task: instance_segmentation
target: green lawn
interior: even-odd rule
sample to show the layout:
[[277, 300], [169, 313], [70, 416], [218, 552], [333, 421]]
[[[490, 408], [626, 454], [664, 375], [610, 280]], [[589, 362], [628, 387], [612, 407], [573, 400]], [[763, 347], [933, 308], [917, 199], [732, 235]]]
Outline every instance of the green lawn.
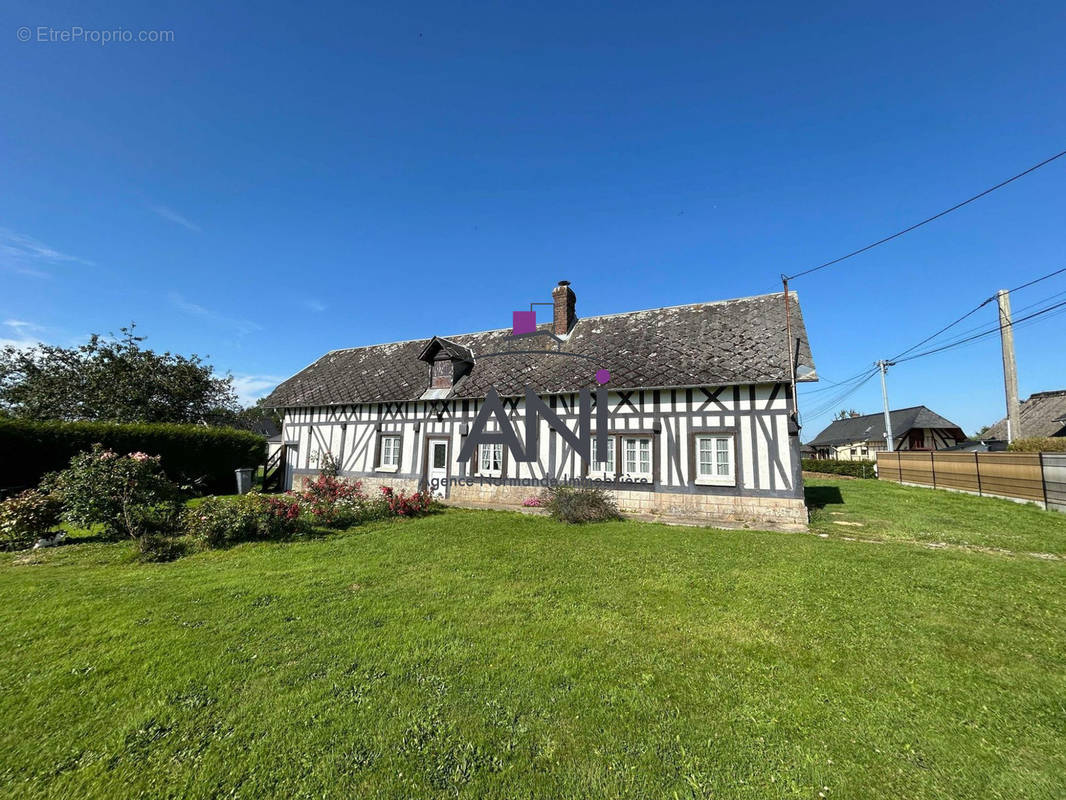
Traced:
[[1045, 511], [1034, 505], [943, 490], [903, 486], [899, 484], [869, 480], [807, 479], [808, 504], [813, 508], [812, 530], [834, 536], [849, 536], [857, 538], [1004, 549], [1009, 551], [1066, 556], [1066, 514]]
[[[0, 620], [5, 639], [0, 674], [0, 797], [439, 797], [984, 798], [1062, 798], [1066, 790], [1066, 562], [1025, 553], [1064, 553], [1066, 515], [951, 494], [861, 481], [822, 481], [811, 487], [818, 509], [813, 534], [722, 531], [625, 522], [575, 528], [512, 513], [452, 511], [418, 520], [386, 522], [307, 541], [248, 544], [156, 565], [132, 563], [130, 544], [83, 541], [33, 555], [0, 554]], [[1015, 553], [923, 546], [948, 540]]]

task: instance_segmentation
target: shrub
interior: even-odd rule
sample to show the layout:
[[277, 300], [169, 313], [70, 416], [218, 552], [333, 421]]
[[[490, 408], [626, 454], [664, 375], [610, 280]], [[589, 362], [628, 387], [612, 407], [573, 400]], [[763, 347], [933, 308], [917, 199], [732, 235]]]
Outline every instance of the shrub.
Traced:
[[542, 499], [538, 496], [532, 496], [525, 499], [522, 503], [522, 507], [527, 507], [538, 508], [543, 506]]
[[271, 530], [278, 532], [297, 532], [305, 526], [306, 519], [303, 513], [303, 506], [299, 498], [295, 495], [290, 493], [283, 496], [269, 496], [265, 498], [265, 507]]
[[172, 509], [178, 501], [177, 487], [165, 477], [158, 458], [139, 452], [121, 456], [96, 444], [91, 451], [73, 456], [69, 467], [52, 480], [63, 505], [63, 517], [72, 524], [81, 527], [103, 524], [106, 535], [124, 535], [136, 538], [147, 532], [155, 532], [165, 519], [174, 517]]
[[122, 453], [139, 451], [159, 456], [164, 471], [173, 482], [195, 486], [199, 491], [230, 492], [235, 486], [234, 471], [239, 468], [255, 467], [265, 462], [265, 439], [260, 435], [228, 428], [167, 424], [125, 424], [16, 420], [0, 420], [0, 450], [5, 456], [0, 462], [0, 487], [34, 487], [45, 473], [63, 469], [74, 455], [91, 449], [94, 444]]
[[341, 468], [340, 459], [328, 451], [314, 451], [311, 455], [311, 460], [317, 464], [319, 468], [319, 477], [324, 477], [335, 478], [339, 476]]
[[193, 507], [186, 509], [183, 519], [185, 532], [196, 541], [210, 548], [222, 547], [242, 541], [265, 537], [269, 527], [267, 511], [261, 497], [255, 494], [247, 494], [234, 497], [208, 497]]
[[861, 478], [876, 478], [876, 473], [874, 467], [876, 461], [866, 460], [851, 461], [824, 459], [802, 459], [802, 469], [807, 471], [842, 475]]
[[1012, 442], [1008, 447], [1008, 451], [1015, 452], [1066, 452], [1066, 436], [1062, 437], [1031, 437], [1018, 439]]
[[333, 476], [323, 474], [306, 484], [304, 490], [295, 495], [304, 509], [311, 515], [311, 519], [317, 524], [338, 527], [346, 527], [361, 520], [367, 499], [360, 482], [351, 483]]
[[600, 522], [623, 519], [612, 496], [603, 489], [590, 487], [577, 487], [560, 486], [547, 489], [542, 500], [543, 505], [554, 519], [569, 523]]
[[0, 503], [0, 547], [7, 549], [22, 549], [30, 546], [38, 538], [46, 535], [60, 523], [61, 505], [55, 496], [41, 491], [29, 489]]
[[175, 560], [185, 555], [187, 548], [186, 543], [179, 539], [166, 535], [155, 533], [150, 533], [141, 536], [137, 541], [138, 560], [146, 562], [167, 562]]
[[428, 512], [434, 503], [431, 493], [427, 491], [419, 491], [406, 495], [402, 490], [398, 491], [384, 485], [381, 489], [385, 504], [390, 514], [397, 516], [410, 517], [419, 516]]

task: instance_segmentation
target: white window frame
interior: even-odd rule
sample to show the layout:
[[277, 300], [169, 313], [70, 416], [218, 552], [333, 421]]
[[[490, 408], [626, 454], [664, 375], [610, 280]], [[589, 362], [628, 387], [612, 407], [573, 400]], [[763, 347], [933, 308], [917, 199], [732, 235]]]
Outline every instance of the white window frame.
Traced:
[[[648, 482], [653, 482], [654, 458], [654, 437], [650, 434], [624, 434], [620, 436], [622, 452], [621, 472], [624, 477], [635, 479], [645, 478]], [[646, 441], [648, 445], [647, 450], [647, 471], [641, 470], [640, 448], [639, 442]], [[629, 470], [630, 462], [628, 455], [630, 442], [636, 442], [636, 457], [634, 462], [636, 469]]]
[[[503, 443], [479, 443], [477, 453], [477, 474], [489, 477], [501, 477], [503, 473], [504, 457], [504, 448]], [[494, 457], [493, 451], [498, 451], [498, 457]], [[485, 467], [487, 459], [490, 466]], [[491, 465], [494, 461], [497, 466], [493, 467]], [[492, 447], [492, 451], [488, 450]]]
[[[693, 439], [694, 454], [693, 461], [695, 474], [694, 481], [695, 485], [718, 486], [736, 486], [736, 434], [725, 432], [714, 432], [712, 433], [695, 433]], [[704, 472], [705, 464], [703, 457], [702, 442], [710, 442], [710, 472]], [[723, 463], [720, 457], [723, 453], [726, 457], [725, 465], [728, 472], [722, 474], [721, 469]]]
[[[400, 434], [388, 433], [380, 435], [378, 463], [376, 466], [376, 471], [388, 472], [398, 472], [400, 467], [402, 444], [402, 438]], [[387, 443], [394, 440], [396, 445], [388, 447]]]
[[591, 436], [590, 452], [591, 459], [589, 464], [588, 477], [596, 479], [613, 479], [617, 473], [617, 448], [616, 435], [607, 435], [608, 449], [608, 459], [604, 461], [595, 461], [596, 451], [596, 433]]

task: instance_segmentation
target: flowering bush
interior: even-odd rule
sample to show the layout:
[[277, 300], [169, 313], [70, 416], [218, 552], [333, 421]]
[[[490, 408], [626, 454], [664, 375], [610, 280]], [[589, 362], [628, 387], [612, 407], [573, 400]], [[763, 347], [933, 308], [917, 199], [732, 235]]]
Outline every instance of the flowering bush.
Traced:
[[314, 451], [311, 455], [311, 460], [318, 465], [320, 478], [324, 477], [335, 478], [339, 475], [341, 467], [340, 460], [329, 451]]
[[366, 495], [362, 489], [361, 482], [350, 483], [334, 476], [322, 475], [308, 483], [300, 494], [301, 498], [311, 503], [336, 503], [342, 501], [351, 501], [366, 500]]
[[283, 498], [275, 498], [274, 513], [283, 518], [295, 518], [300, 516], [313, 524], [336, 528], [345, 528], [371, 520], [389, 516], [391, 512], [384, 500], [371, 500], [363, 490], [361, 482], [351, 482], [324, 474], [306, 484], [302, 491], [289, 493]]
[[208, 497], [196, 506], [186, 510], [183, 518], [185, 531], [195, 540], [209, 547], [221, 547], [241, 541], [264, 537], [267, 527], [267, 514], [261, 498], [253, 493], [234, 497]]
[[81, 527], [102, 524], [107, 535], [125, 535], [136, 538], [151, 528], [155, 533], [164, 524], [159, 521], [172, 518], [179, 496], [178, 489], [164, 474], [158, 457], [136, 452], [123, 456], [97, 445], [90, 451], [77, 454], [71, 459], [69, 467], [48, 480], [63, 503], [63, 517], [72, 524]]
[[267, 497], [254, 493], [244, 495], [206, 498], [196, 506], [186, 510], [183, 521], [186, 532], [195, 540], [211, 548], [223, 547], [243, 541], [274, 538], [298, 532], [304, 527], [299, 502], [293, 497]]
[[382, 486], [381, 490], [387, 507], [391, 515], [409, 517], [418, 516], [429, 511], [433, 501], [431, 493], [427, 491], [416, 492], [406, 495], [402, 490], [398, 492], [387, 486]]
[[275, 530], [293, 532], [299, 529], [305, 521], [302, 515], [303, 506], [298, 496], [292, 493], [281, 496], [265, 497], [265, 510]]
[[60, 523], [61, 505], [55, 496], [33, 489], [29, 489], [0, 503], [0, 548], [9, 549], [22, 549], [31, 545], [37, 538], [45, 535]]
[[522, 502], [522, 506], [525, 507], [538, 508], [543, 506], [543, 502], [539, 496], [532, 496], [527, 498]]

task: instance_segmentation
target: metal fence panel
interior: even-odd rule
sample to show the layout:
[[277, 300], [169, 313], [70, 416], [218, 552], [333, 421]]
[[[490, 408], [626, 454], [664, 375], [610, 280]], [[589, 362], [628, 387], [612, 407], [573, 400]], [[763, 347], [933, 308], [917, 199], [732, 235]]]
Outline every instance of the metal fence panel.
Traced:
[[1048, 508], [1066, 512], [1066, 453], [1042, 453], [1042, 458], [1046, 495]]
[[1066, 453], [1019, 453], [1005, 452], [983, 453], [916, 451], [877, 452], [878, 478], [886, 480], [1036, 502], [1050, 509], [1066, 511]]
[[1039, 453], [978, 453], [978, 460], [982, 489], [982, 494], [993, 494], [1007, 497], [1044, 502], [1044, 496]]
[[932, 454], [935, 486], [939, 488], [950, 488], [973, 492], [979, 492], [981, 487], [978, 478], [976, 454], [971, 452], [938, 452]]

